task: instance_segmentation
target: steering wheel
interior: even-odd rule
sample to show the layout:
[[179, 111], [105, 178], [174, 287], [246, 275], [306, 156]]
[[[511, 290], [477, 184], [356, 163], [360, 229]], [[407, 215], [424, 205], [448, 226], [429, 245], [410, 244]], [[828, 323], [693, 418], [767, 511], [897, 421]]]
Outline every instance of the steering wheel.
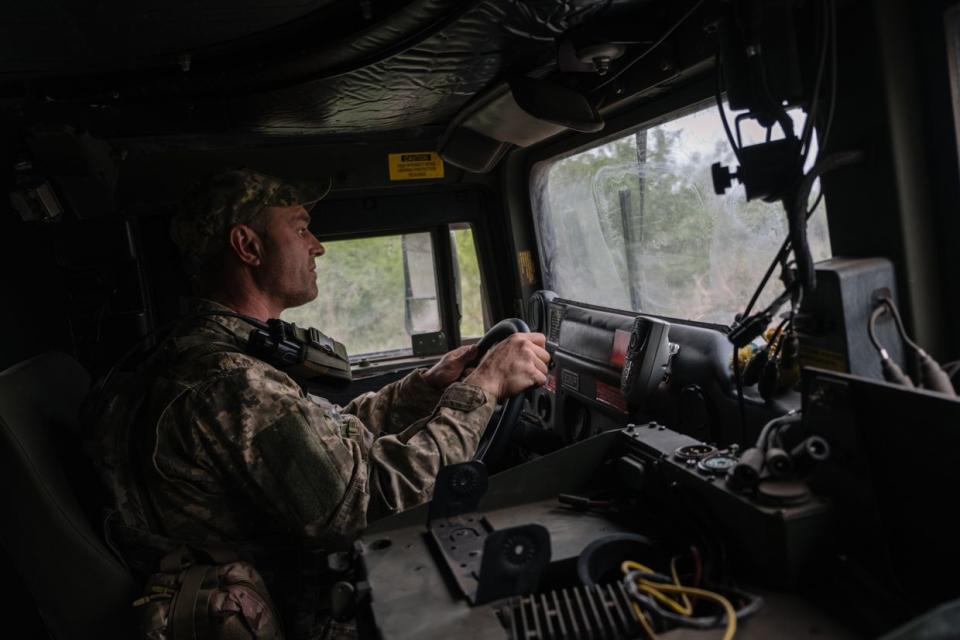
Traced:
[[[524, 394], [521, 392], [505, 400], [498, 412], [493, 415], [482, 435], [474, 458], [488, 465], [502, 457], [512, 436], [521, 414], [524, 402]], [[517, 332], [528, 333], [530, 328], [523, 320], [516, 318], [508, 318], [491, 327], [477, 344], [477, 357], [473, 364], [478, 363], [490, 348]]]

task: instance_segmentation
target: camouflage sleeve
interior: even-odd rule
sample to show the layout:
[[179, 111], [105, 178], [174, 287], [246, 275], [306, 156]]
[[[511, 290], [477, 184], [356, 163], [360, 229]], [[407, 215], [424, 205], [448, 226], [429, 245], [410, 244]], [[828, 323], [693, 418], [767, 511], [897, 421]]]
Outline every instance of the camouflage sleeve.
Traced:
[[241, 445], [235, 448], [218, 445], [211, 449], [217, 465], [227, 469], [249, 496], [271, 512], [277, 512], [292, 528], [319, 542], [350, 539], [366, 526], [368, 520], [406, 509], [429, 499], [436, 474], [443, 465], [469, 460], [495, 405], [495, 399], [476, 386], [457, 383], [448, 388], [431, 413], [398, 434], [376, 438], [357, 416], [341, 413], [334, 405], [312, 402], [289, 377], [275, 370], [249, 369], [215, 381], [201, 392], [205, 398], [214, 400], [205, 422], [211, 421], [223, 432], [211, 440]]
[[424, 369], [417, 369], [402, 379], [385, 386], [377, 392], [366, 393], [354, 399], [343, 408], [342, 412], [356, 416], [375, 435], [397, 433], [432, 412], [441, 397], [443, 390], [438, 390], [423, 379]]

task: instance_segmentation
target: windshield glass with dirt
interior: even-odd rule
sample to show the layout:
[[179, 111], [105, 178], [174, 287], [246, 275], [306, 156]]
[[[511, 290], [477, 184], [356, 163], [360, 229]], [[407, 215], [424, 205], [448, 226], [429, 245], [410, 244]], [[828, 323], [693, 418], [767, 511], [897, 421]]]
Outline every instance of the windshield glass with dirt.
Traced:
[[[735, 168], [736, 162], [725, 135], [716, 105], [711, 105], [633, 132], [596, 147], [536, 164], [531, 177], [531, 196], [536, 223], [545, 287], [568, 299], [610, 307], [717, 324], [729, 324], [748, 299], [764, 271], [788, 233], [785, 215], [780, 203], [747, 202], [738, 183], [721, 197], [714, 193], [709, 166], [716, 161]], [[828, 258], [831, 254], [824, 204], [821, 200], [809, 223], [810, 242], [815, 261]], [[744, 145], [763, 141], [768, 133], [750, 121], [741, 132]], [[773, 299], [781, 286], [774, 277], [760, 301]], [[802, 127], [802, 112], [792, 112], [796, 131]], [[810, 206], [818, 201], [818, 183], [812, 192]], [[783, 135], [771, 130], [772, 140]]]

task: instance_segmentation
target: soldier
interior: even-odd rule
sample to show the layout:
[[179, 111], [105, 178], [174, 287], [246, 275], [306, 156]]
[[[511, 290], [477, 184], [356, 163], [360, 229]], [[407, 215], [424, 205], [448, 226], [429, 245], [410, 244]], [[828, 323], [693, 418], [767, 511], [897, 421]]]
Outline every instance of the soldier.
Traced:
[[284, 309], [307, 303], [319, 294], [314, 262], [325, 250], [309, 229], [309, 207], [316, 198], [281, 180], [245, 169], [222, 173], [189, 197], [170, 231], [192, 270], [198, 299], [189, 301], [181, 324], [125, 387], [107, 397], [97, 424], [97, 454], [115, 509], [111, 530], [125, 549], [141, 548], [161, 539], [233, 544], [285, 538], [330, 549], [354, 538], [372, 520], [410, 508], [430, 498], [436, 473], [444, 465], [469, 460], [498, 400], [545, 382], [548, 359], [543, 334], [517, 334], [492, 348], [471, 373], [463, 377], [465, 366], [476, 356], [473, 346], [451, 351], [430, 369], [420, 369], [374, 393], [363, 394], [342, 408], [305, 393], [293, 378], [244, 352], [251, 325], [239, 318], [214, 314], [237, 313], [263, 321], [278, 317]]

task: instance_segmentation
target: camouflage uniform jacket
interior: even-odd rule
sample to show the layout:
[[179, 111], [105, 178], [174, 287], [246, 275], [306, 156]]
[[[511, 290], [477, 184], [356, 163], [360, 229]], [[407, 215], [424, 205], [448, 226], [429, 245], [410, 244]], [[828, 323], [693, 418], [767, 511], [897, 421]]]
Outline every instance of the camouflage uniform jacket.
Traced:
[[[292, 536], [325, 546], [351, 540], [371, 520], [404, 510], [430, 499], [435, 476], [442, 466], [471, 458], [496, 401], [478, 387], [456, 382], [441, 393], [425, 382], [419, 370], [375, 393], [364, 394], [341, 408], [304, 392], [296, 382], [276, 368], [244, 353], [244, 343], [252, 327], [238, 318], [222, 317], [186, 318], [180, 329], [167, 339], [144, 367], [148, 372], [141, 382], [108, 397], [97, 426], [97, 458], [122, 523], [131, 529], [151, 530], [151, 512], [159, 533], [170, 538], [211, 543], [257, 540], [277, 536]], [[187, 312], [194, 314], [230, 310], [209, 301], [193, 301]], [[138, 479], [148, 490], [136, 491]]]

